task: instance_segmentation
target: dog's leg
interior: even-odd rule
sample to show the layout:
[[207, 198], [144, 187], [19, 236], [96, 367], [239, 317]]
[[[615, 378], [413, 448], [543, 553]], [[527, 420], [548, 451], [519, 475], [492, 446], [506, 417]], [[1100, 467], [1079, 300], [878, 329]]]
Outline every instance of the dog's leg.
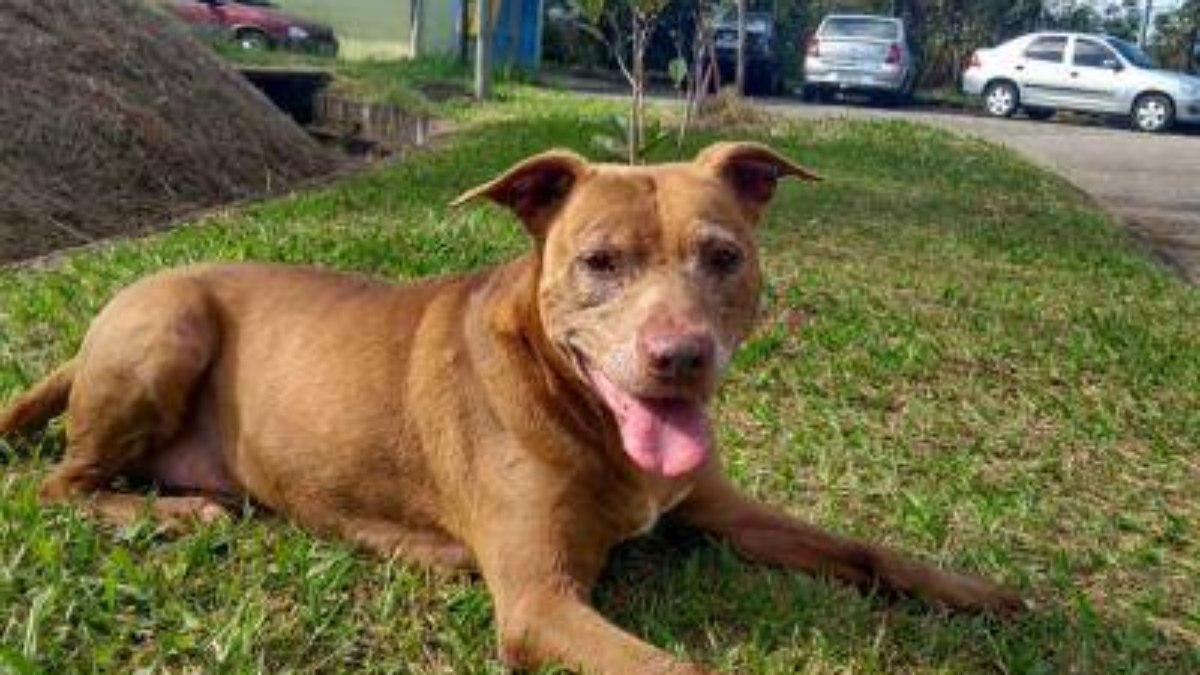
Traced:
[[204, 496], [148, 496], [114, 492], [105, 490], [90, 495], [78, 502], [86, 512], [100, 520], [119, 526], [131, 525], [143, 516], [151, 518], [168, 531], [183, 532], [195, 525], [213, 523], [230, 516], [228, 508], [218, 500]]
[[422, 566], [432, 570], [449, 572], [474, 568], [474, 559], [468, 548], [445, 533], [426, 530], [416, 530], [403, 524], [379, 519], [368, 519], [345, 514], [325, 512], [320, 514], [310, 513], [304, 515], [303, 520], [316, 529], [331, 532], [367, 551], [384, 558], [395, 558]]
[[622, 630], [600, 615], [587, 601], [590, 586], [603, 563], [603, 556], [595, 557], [593, 563], [584, 565], [560, 548], [539, 548], [527, 539], [490, 554], [485, 550], [480, 557], [481, 570], [495, 602], [501, 659], [510, 668], [529, 669], [558, 664], [577, 672], [599, 675], [711, 675], [712, 671], [684, 662]]
[[544, 582], [513, 593], [497, 603], [501, 658], [509, 667], [527, 669], [556, 664], [564, 665], [576, 671], [601, 675], [700, 675], [712, 672], [698, 666], [684, 662], [620, 629], [605, 619], [576, 592], [567, 591], [554, 584]]
[[466, 547], [444, 535], [430, 533], [414, 532], [385, 525], [376, 525], [367, 529], [360, 529], [347, 537], [364, 548], [377, 554], [389, 558], [393, 557], [437, 571], [449, 572], [471, 569], [474, 565], [473, 557]]
[[714, 533], [728, 540], [736, 550], [751, 560], [804, 570], [811, 573], [831, 575], [861, 587], [879, 583], [888, 588], [938, 602], [960, 609], [1008, 614], [1023, 608], [1024, 604], [1017, 594], [982, 578], [949, 572], [913, 560], [886, 548], [840, 537], [789, 516], [774, 508], [756, 502], [741, 494], [721, 476], [713, 475], [704, 479], [677, 511], [678, 517], [685, 523]]
[[[181, 429], [192, 395], [218, 349], [218, 328], [203, 290], [189, 282], [176, 280], [128, 290], [111, 303], [93, 323], [76, 362], [68, 410], [66, 455], [43, 482], [40, 493], [42, 501], [90, 503], [92, 511], [105, 519], [126, 523], [143, 511], [144, 498], [110, 492], [111, 481], [144, 457], [168, 444]], [[209, 500], [198, 502], [187, 498], [163, 497], [149, 511], [173, 521], [182, 513], [215, 513]]]

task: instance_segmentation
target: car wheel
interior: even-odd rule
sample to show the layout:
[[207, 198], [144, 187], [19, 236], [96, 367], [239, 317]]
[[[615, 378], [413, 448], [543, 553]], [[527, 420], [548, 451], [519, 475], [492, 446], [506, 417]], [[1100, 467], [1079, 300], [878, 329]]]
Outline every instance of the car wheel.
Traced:
[[1012, 83], [1000, 81], [989, 84], [984, 93], [984, 103], [986, 111], [992, 116], [1001, 117], [1009, 117], [1013, 115], [1019, 106], [1019, 94], [1017, 89]]
[[1148, 132], [1158, 132], [1168, 129], [1174, 121], [1174, 106], [1170, 98], [1162, 94], [1152, 94], [1144, 94], [1138, 98], [1133, 106], [1132, 119], [1134, 127], [1139, 131]]
[[1054, 109], [1046, 108], [1026, 108], [1025, 111], [1026, 116], [1032, 120], [1039, 121], [1044, 121], [1053, 117], [1056, 111]]
[[260, 31], [249, 29], [245, 29], [238, 32], [235, 37], [235, 40], [239, 46], [248, 51], [263, 51], [269, 49], [271, 45], [270, 40], [267, 35]]

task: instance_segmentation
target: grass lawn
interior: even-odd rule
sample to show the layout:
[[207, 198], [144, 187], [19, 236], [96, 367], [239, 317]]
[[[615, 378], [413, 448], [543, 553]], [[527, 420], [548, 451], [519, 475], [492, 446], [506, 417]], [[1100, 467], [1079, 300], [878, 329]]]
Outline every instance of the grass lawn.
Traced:
[[[333, 78], [328, 90], [333, 94], [365, 102], [394, 105], [410, 113], [429, 115], [445, 114], [447, 109], [459, 108], [472, 93], [468, 69], [453, 58], [431, 58], [392, 60], [378, 59], [349, 60], [308, 53], [276, 49], [264, 51], [247, 50], [227, 38], [207, 36], [201, 39], [221, 58], [234, 67], [258, 67], [320, 69], [329, 72]], [[496, 79], [502, 83], [526, 78], [516, 69], [500, 69]]]
[[[761, 234], [769, 288], [762, 327], [740, 354], [717, 407], [721, 438], [731, 471], [748, 490], [837, 531], [888, 543], [948, 566], [990, 575], [1025, 590], [1036, 609], [1013, 623], [951, 614], [916, 603], [864, 596], [840, 585], [743, 563], [720, 545], [670, 528], [621, 549], [597, 596], [603, 612], [655, 643], [732, 673], [917, 672], [1200, 672], [1200, 295], [1151, 265], [1110, 222], [1061, 181], [994, 147], [903, 122], [787, 122], [757, 135], [826, 176], [820, 185], [783, 187]], [[443, 577], [366, 557], [260, 514], [172, 539], [145, 525], [117, 530], [94, 525], [69, 508], [40, 509], [33, 498], [38, 479], [61, 452], [61, 427], [40, 439], [0, 447], [0, 665], [19, 672], [278, 672], [497, 673], [490, 601], [481, 583], [469, 577]], [[71, 254], [49, 267], [0, 270], [0, 401], [73, 352], [89, 319], [115, 290], [152, 270], [192, 261], [222, 259], [277, 260], [359, 270], [394, 279], [454, 272], [503, 259], [527, 246], [512, 218], [496, 209], [449, 212], [449, 199], [525, 155], [559, 144], [586, 152], [610, 108], [580, 99], [510, 87], [505, 102], [458, 114], [463, 129], [445, 146], [330, 187], [218, 215], [154, 238]], [[700, 134], [683, 155], [717, 138]]]

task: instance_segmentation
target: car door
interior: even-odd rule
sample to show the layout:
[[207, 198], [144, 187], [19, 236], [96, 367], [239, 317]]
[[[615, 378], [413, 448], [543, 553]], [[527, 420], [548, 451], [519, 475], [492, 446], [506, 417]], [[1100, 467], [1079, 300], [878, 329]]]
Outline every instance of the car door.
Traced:
[[1064, 35], [1045, 35], [1033, 39], [1026, 47], [1019, 58], [1016, 67], [1016, 78], [1021, 89], [1020, 95], [1022, 104], [1035, 106], [1056, 107], [1064, 105], [1067, 101], [1069, 93], [1068, 71], [1065, 59], [1069, 38]]
[[1122, 85], [1122, 78], [1125, 68], [1123, 63], [1111, 48], [1096, 39], [1077, 37], [1073, 43], [1069, 72], [1071, 91], [1071, 106], [1081, 110], [1101, 112], [1118, 112], [1118, 98]]

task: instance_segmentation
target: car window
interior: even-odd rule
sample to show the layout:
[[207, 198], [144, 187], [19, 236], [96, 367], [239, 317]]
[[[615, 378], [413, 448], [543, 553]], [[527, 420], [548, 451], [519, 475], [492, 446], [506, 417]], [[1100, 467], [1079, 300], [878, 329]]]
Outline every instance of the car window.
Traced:
[[[747, 32], [756, 33], [770, 32], [771, 27], [771, 19], [760, 15], [756, 16], [747, 14], [746, 25]], [[720, 30], [736, 30], [737, 26], [736, 16], [719, 19], [715, 23], [715, 27]]]
[[885, 40], [899, 40], [899, 23], [891, 19], [881, 19], [866, 17], [828, 17], [823, 24], [819, 32], [822, 37], [845, 38], [861, 38]]
[[1084, 67], [1105, 68], [1117, 61], [1115, 54], [1108, 48], [1096, 41], [1084, 39], [1076, 39], [1073, 57], [1073, 65]]
[[[1156, 68], [1157, 66], [1154, 60], [1139, 48], [1132, 44], [1116, 38], [1108, 37], [1105, 41], [1123, 55], [1129, 62], [1138, 67], [1145, 68]], [[1200, 54], [1200, 50], [1196, 53]]]
[[1062, 62], [1068, 38], [1064, 36], [1048, 36], [1038, 38], [1032, 41], [1026, 49], [1024, 55], [1027, 59], [1050, 62]]

